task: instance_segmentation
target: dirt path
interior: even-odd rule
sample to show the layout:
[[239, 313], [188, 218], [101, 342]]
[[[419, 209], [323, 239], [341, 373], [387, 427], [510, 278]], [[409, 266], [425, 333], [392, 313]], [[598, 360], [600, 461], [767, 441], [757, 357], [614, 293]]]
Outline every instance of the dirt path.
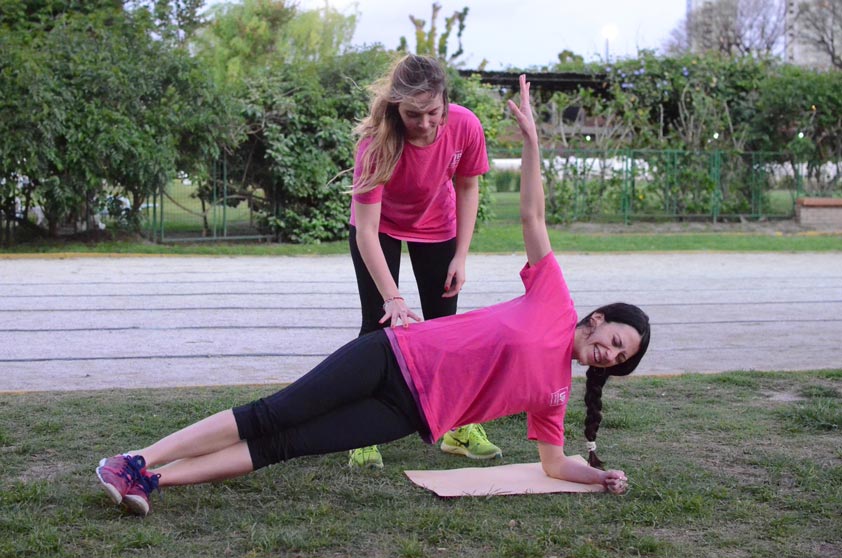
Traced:
[[[0, 391], [68, 390], [291, 382], [329, 353], [356, 335], [359, 321], [358, 301], [353, 271], [348, 257], [86, 257], [0, 259]], [[689, 254], [558, 255], [580, 312], [620, 299], [644, 306], [653, 321], [653, 344], [638, 373], [645, 375], [738, 370], [800, 370], [842, 367], [837, 348], [842, 335], [842, 254]], [[460, 312], [514, 298], [523, 292], [518, 275], [525, 256], [471, 255], [468, 266], [469, 281], [460, 299]], [[418, 307], [408, 259], [403, 264], [405, 282], [402, 288], [412, 306]]]

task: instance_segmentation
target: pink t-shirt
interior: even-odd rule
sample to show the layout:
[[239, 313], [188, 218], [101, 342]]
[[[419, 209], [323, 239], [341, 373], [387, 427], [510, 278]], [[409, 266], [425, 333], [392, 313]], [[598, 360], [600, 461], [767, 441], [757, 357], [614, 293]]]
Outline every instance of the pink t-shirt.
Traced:
[[[469, 177], [485, 174], [489, 168], [484, 134], [480, 121], [469, 109], [450, 103], [446, 124], [439, 128], [437, 139], [426, 147], [417, 147], [405, 141], [400, 159], [390, 180], [366, 193], [353, 195], [353, 200], [365, 204], [381, 203], [380, 232], [404, 241], [439, 242], [456, 237], [456, 212], [455, 193], [452, 179], [454, 175]], [[357, 153], [354, 175], [355, 184], [361, 173], [361, 159], [371, 139], [362, 141]], [[350, 223], [355, 226], [355, 216], [352, 202]]]
[[572, 347], [577, 317], [565, 280], [554, 254], [550, 253], [532, 267], [527, 264], [520, 274], [526, 289], [525, 294], [513, 300], [470, 312], [387, 330], [399, 363], [404, 368], [431, 432], [431, 441], [437, 439], [451, 428], [472, 423], [480, 423], [504, 416], [527, 412], [527, 438], [563, 446], [564, 436], [563, 420], [570, 391]]

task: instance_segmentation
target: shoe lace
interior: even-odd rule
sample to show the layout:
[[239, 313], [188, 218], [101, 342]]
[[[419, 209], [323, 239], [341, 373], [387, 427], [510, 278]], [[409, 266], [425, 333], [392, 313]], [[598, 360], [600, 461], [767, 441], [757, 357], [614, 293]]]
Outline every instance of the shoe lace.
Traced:
[[148, 474], [144, 470], [137, 481], [148, 497], [153, 490], [158, 490], [159, 495], [163, 495], [159, 487], [159, 482], [160, 474]]
[[478, 424], [474, 424], [471, 428], [468, 436], [470, 440], [475, 442], [484, 443], [488, 441], [487, 436], [482, 425]]
[[126, 463], [124, 467], [124, 473], [130, 476], [132, 480], [140, 486], [148, 496], [153, 490], [157, 490], [161, 494], [159, 483], [160, 474], [151, 474], [147, 473], [145, 459], [139, 455], [126, 459]]
[[145, 461], [143, 457], [139, 455], [135, 456], [125, 458], [123, 468], [121, 472], [122, 475], [131, 480], [138, 481], [143, 475], [143, 471], [145, 467]]

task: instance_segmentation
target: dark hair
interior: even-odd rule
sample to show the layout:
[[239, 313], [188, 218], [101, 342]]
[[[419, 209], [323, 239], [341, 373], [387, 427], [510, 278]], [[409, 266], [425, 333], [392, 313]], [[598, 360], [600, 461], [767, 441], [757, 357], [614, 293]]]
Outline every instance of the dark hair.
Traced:
[[[634, 328], [641, 336], [639, 350], [633, 355], [621, 364], [606, 368], [589, 367], [586, 373], [586, 389], [584, 397], [586, 408], [585, 428], [584, 433], [587, 441], [594, 442], [602, 419], [602, 390], [609, 376], [624, 376], [630, 374], [637, 366], [646, 352], [649, 344], [650, 336], [650, 329], [649, 318], [641, 309], [636, 306], [624, 303], [614, 303], [599, 308], [590, 313], [578, 323], [576, 327], [586, 327], [594, 313], [599, 313], [603, 315], [606, 322], [613, 322], [626, 324]], [[603, 463], [596, 454], [595, 450], [589, 450], [588, 461], [591, 466], [603, 469]]]

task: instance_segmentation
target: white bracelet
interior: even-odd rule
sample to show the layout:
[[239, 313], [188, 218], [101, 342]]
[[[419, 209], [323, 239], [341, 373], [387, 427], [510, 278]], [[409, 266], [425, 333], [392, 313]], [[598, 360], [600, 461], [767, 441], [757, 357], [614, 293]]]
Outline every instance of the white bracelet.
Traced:
[[396, 300], [406, 300], [401, 296], [395, 296], [384, 300], [384, 302], [382, 306], [384, 313], [386, 310], [386, 308], [388, 304]]

